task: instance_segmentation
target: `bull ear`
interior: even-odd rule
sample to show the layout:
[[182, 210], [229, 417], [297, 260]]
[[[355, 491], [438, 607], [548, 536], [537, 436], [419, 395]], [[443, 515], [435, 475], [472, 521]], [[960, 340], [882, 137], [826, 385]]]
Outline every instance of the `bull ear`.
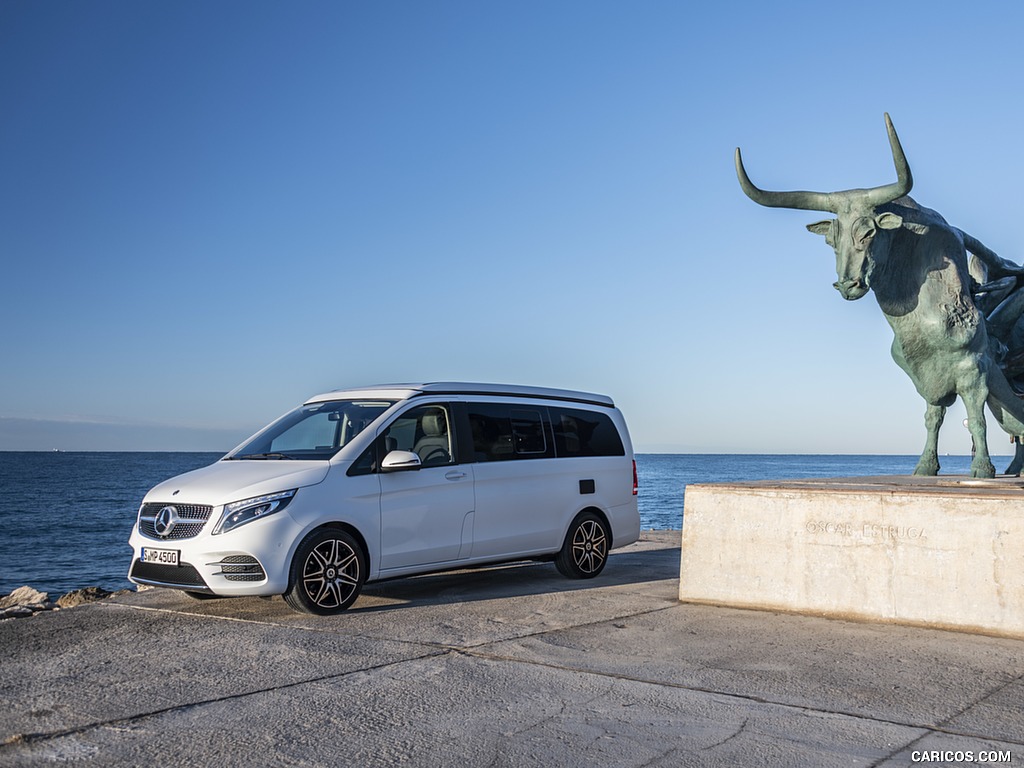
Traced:
[[879, 228], [888, 230], [897, 229], [903, 225], [903, 219], [899, 215], [888, 212], [883, 212], [876, 217], [876, 223]]
[[806, 226], [807, 230], [812, 233], [828, 237], [832, 227], [833, 219], [825, 220], [813, 223]]

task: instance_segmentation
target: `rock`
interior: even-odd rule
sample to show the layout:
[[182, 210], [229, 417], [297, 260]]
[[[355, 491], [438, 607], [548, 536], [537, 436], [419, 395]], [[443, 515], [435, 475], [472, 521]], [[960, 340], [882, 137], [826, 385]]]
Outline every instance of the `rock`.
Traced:
[[97, 586], [88, 587], [70, 592], [60, 597], [55, 604], [49, 602], [49, 596], [30, 587], [26, 586], [14, 590], [9, 596], [0, 597], [0, 619], [28, 616], [38, 612], [73, 607], [102, 600], [114, 595], [128, 594], [130, 590], [109, 591]]
[[0, 610], [5, 610], [17, 607], [28, 607], [31, 611], [35, 605], [34, 610], [41, 610], [47, 607], [49, 599], [48, 593], [42, 593], [28, 586], [23, 586], [15, 590], [5, 597], [0, 598]]
[[68, 608], [105, 599], [113, 593], [97, 586], [92, 586], [70, 592], [60, 597], [57, 601], [57, 606], [61, 608]]

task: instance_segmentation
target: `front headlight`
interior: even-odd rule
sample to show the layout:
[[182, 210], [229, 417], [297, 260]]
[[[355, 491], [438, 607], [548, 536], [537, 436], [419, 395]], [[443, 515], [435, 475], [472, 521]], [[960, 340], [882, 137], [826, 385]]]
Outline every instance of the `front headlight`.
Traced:
[[284, 509], [296, 494], [297, 489], [242, 500], [226, 504], [220, 519], [213, 531], [214, 535], [229, 531], [254, 520], [262, 518]]

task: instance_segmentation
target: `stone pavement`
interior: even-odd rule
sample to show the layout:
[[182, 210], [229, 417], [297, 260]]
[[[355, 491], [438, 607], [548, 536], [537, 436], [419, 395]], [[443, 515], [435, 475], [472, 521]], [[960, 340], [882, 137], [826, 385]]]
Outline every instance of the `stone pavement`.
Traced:
[[106, 766], [596, 766], [866, 766], [949, 765], [1003, 761], [1024, 764], [1024, 641], [953, 632], [678, 603], [679, 532], [645, 532], [641, 542], [614, 553], [604, 573], [592, 582], [564, 580], [551, 564], [518, 564], [371, 584], [350, 611], [338, 617], [310, 617], [291, 612], [279, 598], [195, 601], [173, 590], [154, 590], [0, 623], [0, 766], [75, 764]]

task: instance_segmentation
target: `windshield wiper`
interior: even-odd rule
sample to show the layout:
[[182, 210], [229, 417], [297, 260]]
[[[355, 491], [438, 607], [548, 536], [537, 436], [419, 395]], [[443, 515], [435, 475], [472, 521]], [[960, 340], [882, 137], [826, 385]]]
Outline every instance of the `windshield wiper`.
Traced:
[[255, 453], [231, 457], [234, 459], [255, 459], [259, 460], [276, 459], [283, 459], [292, 460], [292, 457], [282, 453]]

